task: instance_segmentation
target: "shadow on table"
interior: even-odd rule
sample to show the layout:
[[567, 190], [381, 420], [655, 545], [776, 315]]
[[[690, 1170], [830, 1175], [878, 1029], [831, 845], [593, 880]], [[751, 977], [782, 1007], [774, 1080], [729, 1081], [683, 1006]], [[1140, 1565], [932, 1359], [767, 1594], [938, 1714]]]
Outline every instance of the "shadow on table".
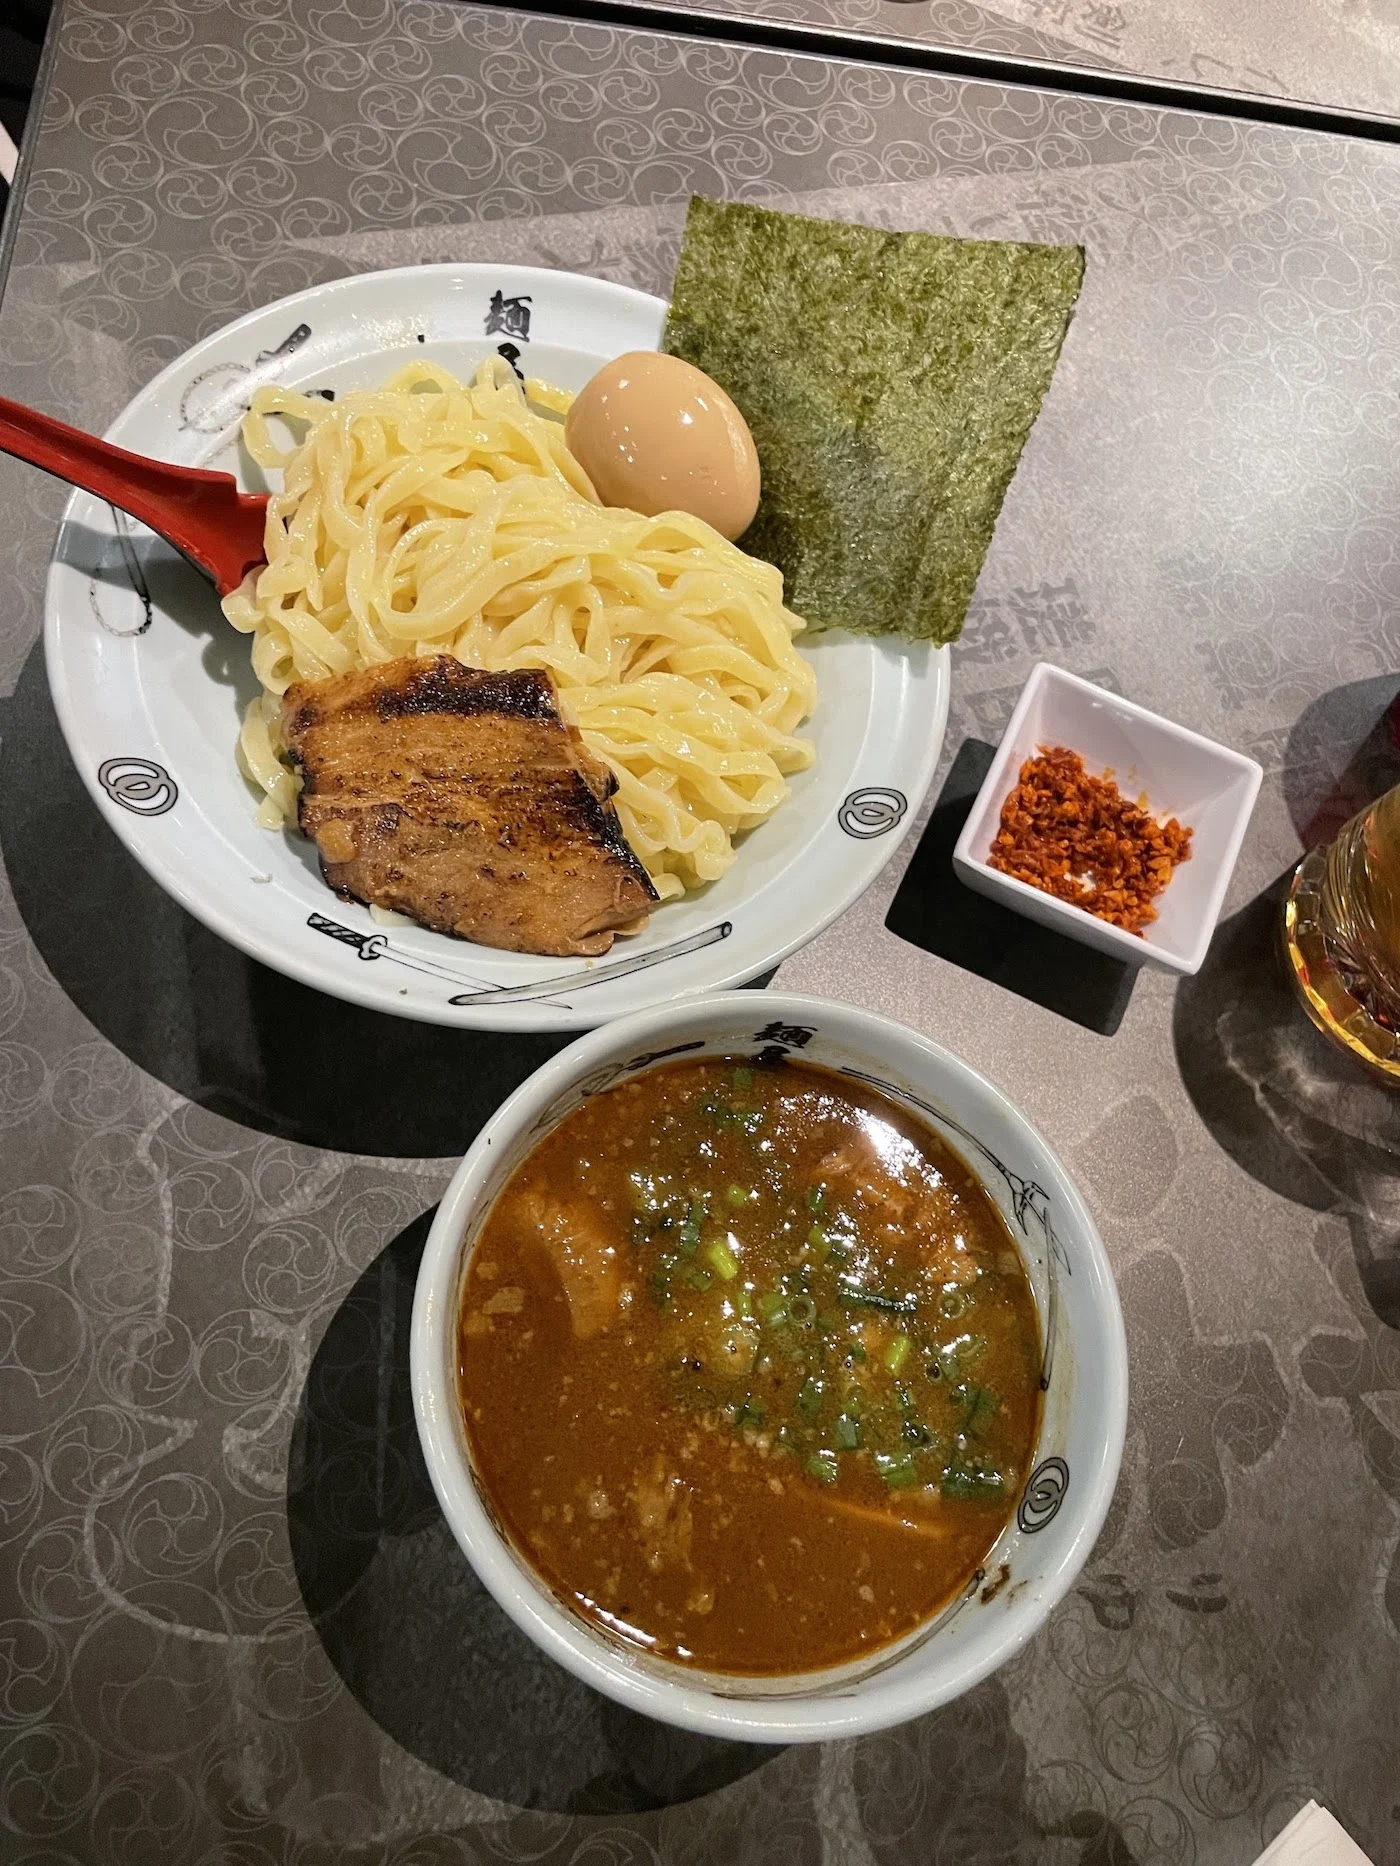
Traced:
[[438, 1509], [419, 1447], [409, 1387], [409, 1326], [415, 1277], [432, 1215], [428, 1212], [398, 1236], [363, 1274], [334, 1317], [312, 1364], [294, 1430], [287, 1507], [293, 1561], [305, 1606], [332, 1663], [362, 1706], [398, 1744], [460, 1784], [517, 1807], [599, 1815], [656, 1809], [695, 1798], [746, 1776], [779, 1751], [682, 1733], [616, 1706], [558, 1668], [515, 1628], [477, 1581]]
[[[1173, 1038], [1184, 1083], [1198, 1112], [1222, 1147], [1251, 1176], [1292, 1202], [1346, 1220], [1365, 1297], [1379, 1320], [1400, 1329], [1400, 1096], [1372, 1081], [1312, 1026], [1299, 1005], [1283, 959], [1280, 929], [1291, 870], [1219, 927], [1200, 974], [1182, 980], [1175, 1000]], [[1307, 840], [1332, 835], [1354, 812], [1400, 779], [1400, 762], [1377, 715], [1395, 694], [1394, 678], [1335, 690], [1305, 711], [1290, 737], [1283, 786], [1292, 816]], [[1325, 753], [1341, 745], [1348, 760], [1339, 776]]]
[[211, 933], [167, 896], [124, 849], [92, 802], [67, 752], [49, 696], [40, 646], [28, 658], [15, 694], [0, 706], [0, 847], [21, 915], [47, 967], [82, 1014], [134, 1063], [194, 1102], [247, 1127], [306, 1144], [367, 1155], [443, 1157], [461, 1152], [506, 1096], [577, 1034], [469, 1032], [416, 1023], [345, 1003], [275, 973]]
[[1137, 977], [1137, 969], [1057, 933], [966, 887], [952, 868], [953, 849], [994, 756], [995, 748], [976, 739], [962, 743], [886, 916], [886, 927], [900, 938], [1100, 1034], [1112, 1035], [1121, 1023]]
[[1032, 1778], [1025, 1744], [1012, 1723], [1007, 1687], [995, 1676], [949, 1704], [915, 1721], [858, 1741], [852, 1762], [852, 1784], [863, 1835], [876, 1866], [927, 1866], [933, 1862], [1006, 1862], [1052, 1858], [1066, 1866], [1134, 1866], [1138, 1857], [1122, 1830], [1103, 1812], [1103, 1789], [1090, 1769], [1066, 1760]]
[[460, 1153], [509, 1092], [572, 1036], [453, 1031], [400, 1019], [341, 1002], [278, 974], [225, 943], [186, 913], [149, 878], [103, 821], [70, 760], [49, 697], [41, 649], [35, 646], [13, 697], [0, 708], [0, 846], [20, 913], [46, 965], [77, 1008], [131, 1061], [196, 1103], [241, 1124], [282, 1138], [359, 1154], [438, 1157]]
[[1328, 840], [1360, 809], [1400, 781], [1400, 757], [1385, 715], [1400, 689], [1400, 675], [1386, 675], [1344, 685], [1322, 694], [1304, 710], [1288, 735], [1284, 756], [1283, 791], [1289, 814], [1305, 849]]

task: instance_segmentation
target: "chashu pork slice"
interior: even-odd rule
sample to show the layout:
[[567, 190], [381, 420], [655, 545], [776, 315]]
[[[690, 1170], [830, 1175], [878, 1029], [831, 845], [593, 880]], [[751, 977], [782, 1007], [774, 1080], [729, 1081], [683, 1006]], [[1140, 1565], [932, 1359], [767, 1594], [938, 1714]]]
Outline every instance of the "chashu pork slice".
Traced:
[[341, 895], [401, 912], [429, 927], [494, 947], [552, 955], [594, 955], [608, 951], [616, 929], [639, 921], [657, 899], [648, 876], [626, 840], [610, 801], [617, 781], [560, 716], [552, 679], [540, 670], [489, 672], [443, 656], [400, 660], [328, 680], [293, 684], [284, 696], [284, 741], [303, 778], [298, 821], [318, 847], [326, 880]]

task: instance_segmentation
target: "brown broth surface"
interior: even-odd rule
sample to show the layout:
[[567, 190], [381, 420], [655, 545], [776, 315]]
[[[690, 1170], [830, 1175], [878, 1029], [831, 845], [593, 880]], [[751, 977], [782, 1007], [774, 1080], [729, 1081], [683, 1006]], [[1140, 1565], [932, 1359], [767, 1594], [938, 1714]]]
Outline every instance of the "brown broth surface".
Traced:
[[504, 1529], [552, 1590], [582, 1615], [642, 1649], [718, 1671], [762, 1676], [810, 1670], [855, 1659], [911, 1631], [963, 1589], [1003, 1530], [1029, 1468], [1040, 1416], [1041, 1341], [1035, 1302], [1019, 1252], [983, 1186], [936, 1134], [880, 1093], [813, 1065], [713, 1059], [665, 1066], [591, 1097], [532, 1150], [493, 1205], [473, 1255], [460, 1312], [460, 1393], [477, 1470]]

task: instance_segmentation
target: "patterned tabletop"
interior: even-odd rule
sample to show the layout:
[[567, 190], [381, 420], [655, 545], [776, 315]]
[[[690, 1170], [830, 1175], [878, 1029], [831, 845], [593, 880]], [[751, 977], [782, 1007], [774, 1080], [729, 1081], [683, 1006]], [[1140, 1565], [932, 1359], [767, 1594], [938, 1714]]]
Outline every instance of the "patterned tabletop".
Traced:
[[[0, 319], [3, 391], [97, 430], [181, 348], [246, 308], [347, 271], [428, 259], [528, 260], [665, 291], [692, 188], [901, 228], [1084, 243], [1088, 280], [1059, 372], [1008, 499], [954, 666], [953, 716], [930, 811], [874, 888], [778, 979], [897, 1014], [985, 1068], [1049, 1135], [1091, 1198], [1121, 1285], [1132, 1353], [1133, 1409], [1116, 1507], [1078, 1587], [1019, 1657], [962, 1702], [890, 1734], [819, 1750], [752, 1751], [658, 1730], [592, 1697], [527, 1648], [478, 1589], [437, 1514], [417, 1453], [406, 1382], [406, 1319], [425, 1219], [469, 1135], [556, 1042], [429, 1030], [319, 999], [224, 947], [151, 887], [97, 818], [61, 747], [36, 639], [62, 488], [0, 460], [0, 1127], [0, 1856], [8, 1866], [416, 1866], [496, 1860], [578, 1866], [1245, 1865], [1310, 1795], [1329, 1803], [1380, 1866], [1400, 1863], [1400, 1105], [1335, 1061], [1295, 1011], [1274, 958], [1280, 884], [1303, 847], [1400, 774], [1380, 722], [1400, 665], [1399, 151], [1315, 135], [418, 0], [68, 0], [28, 174]], [[1050, 657], [1259, 757], [1267, 776], [1211, 957], [1194, 981], [1097, 969], [958, 888], [947, 847], [1027, 669]]]
[[1400, 119], [1400, 16], [1391, 0], [1249, 0], [1247, 5], [1221, 5], [1218, 0], [653, 0], [681, 12], [747, 17], [1034, 64], [1062, 64], [1085, 70]]

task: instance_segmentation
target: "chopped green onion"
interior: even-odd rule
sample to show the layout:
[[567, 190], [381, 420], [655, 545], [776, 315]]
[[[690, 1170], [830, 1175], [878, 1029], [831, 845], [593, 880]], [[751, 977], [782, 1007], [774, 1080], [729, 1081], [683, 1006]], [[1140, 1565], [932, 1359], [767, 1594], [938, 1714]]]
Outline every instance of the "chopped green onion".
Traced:
[[998, 1499], [1004, 1492], [1004, 1481], [999, 1471], [983, 1466], [965, 1466], [953, 1465], [944, 1474], [941, 1487], [943, 1494], [951, 1499], [980, 1501]]
[[814, 1299], [805, 1293], [800, 1293], [791, 1298], [788, 1304], [788, 1312], [792, 1320], [800, 1325], [810, 1325], [815, 1319], [817, 1311]]
[[915, 1419], [911, 1417], [905, 1419], [902, 1429], [902, 1436], [905, 1442], [920, 1449], [929, 1449], [935, 1442], [935, 1436], [930, 1429]]
[[741, 1208], [750, 1203], [754, 1195], [750, 1190], [743, 1187], [736, 1183], [730, 1183], [726, 1188], [725, 1197], [728, 1204], [735, 1208]]
[[688, 1284], [698, 1291], [706, 1291], [711, 1285], [714, 1279], [709, 1272], [697, 1266], [692, 1265], [687, 1267], [683, 1273]]
[[754, 1071], [746, 1066], [735, 1067], [733, 1074], [733, 1081], [736, 1088], [745, 1089], [753, 1085], [754, 1079]]
[[820, 1186], [808, 1187], [805, 1197], [807, 1209], [814, 1214], [819, 1213], [824, 1203], [824, 1188]]
[[901, 1334], [895, 1337], [886, 1350], [883, 1358], [885, 1367], [892, 1374], [898, 1374], [910, 1354], [912, 1343], [910, 1336]]
[[887, 1487], [893, 1489], [909, 1487], [920, 1481], [915, 1458], [909, 1454], [898, 1454], [876, 1453], [874, 1461], [878, 1473]]
[[968, 1301], [959, 1289], [944, 1290], [939, 1300], [939, 1310], [946, 1319], [956, 1319], [964, 1313]]
[[806, 1460], [804, 1468], [808, 1474], [823, 1484], [830, 1485], [837, 1482], [839, 1475], [839, 1465], [835, 1452], [821, 1451], [812, 1455]]
[[807, 1235], [807, 1242], [810, 1247], [821, 1250], [829, 1244], [828, 1235], [819, 1225], [813, 1225]]
[[762, 1126], [764, 1117], [761, 1109], [753, 1109], [716, 1101], [708, 1101], [701, 1106], [701, 1113], [713, 1121], [719, 1128], [736, 1128], [751, 1134]]
[[846, 1307], [868, 1308], [884, 1313], [903, 1316], [915, 1314], [917, 1309], [916, 1299], [894, 1297], [882, 1292], [866, 1290], [843, 1279], [838, 1283], [838, 1300]]
[[739, 1264], [727, 1242], [721, 1239], [715, 1239], [705, 1249], [705, 1256], [719, 1276], [726, 1281], [733, 1281], [739, 1275]]
[[933, 1431], [919, 1420], [912, 1412], [905, 1412], [900, 1434], [906, 1445], [921, 1450], [931, 1450], [941, 1442]]
[[702, 1201], [694, 1200], [688, 1206], [686, 1215], [679, 1232], [678, 1241], [680, 1249], [688, 1253], [693, 1253], [697, 1247], [705, 1216], [705, 1209]]
[[795, 1407], [802, 1415], [810, 1420], [814, 1420], [820, 1413], [823, 1394], [823, 1383], [814, 1376], [809, 1376], [798, 1391], [794, 1403]]
[[766, 1421], [766, 1412], [762, 1401], [752, 1396], [745, 1398], [735, 1414], [734, 1423], [736, 1429], [741, 1430], [748, 1429], [761, 1430]]
[[774, 1291], [761, 1295], [758, 1300], [758, 1308], [763, 1321], [774, 1327], [787, 1319], [787, 1307], [786, 1300], [782, 1293]]
[[951, 1343], [946, 1344], [937, 1352], [937, 1366], [943, 1377], [952, 1385], [962, 1378], [962, 1369], [969, 1363], [974, 1362], [985, 1353], [987, 1344], [985, 1336], [968, 1334]]
[[740, 1289], [735, 1298], [736, 1307], [739, 1315], [746, 1319], [752, 1319], [755, 1310], [749, 1290], [745, 1287]]
[[979, 1421], [993, 1416], [999, 1409], [999, 1397], [991, 1388], [964, 1384], [953, 1391], [952, 1399], [964, 1409], [962, 1429], [966, 1434], [975, 1430]]
[[838, 1449], [847, 1450], [859, 1449], [861, 1440], [861, 1429], [859, 1419], [849, 1414], [843, 1413], [836, 1419], [834, 1436]]

